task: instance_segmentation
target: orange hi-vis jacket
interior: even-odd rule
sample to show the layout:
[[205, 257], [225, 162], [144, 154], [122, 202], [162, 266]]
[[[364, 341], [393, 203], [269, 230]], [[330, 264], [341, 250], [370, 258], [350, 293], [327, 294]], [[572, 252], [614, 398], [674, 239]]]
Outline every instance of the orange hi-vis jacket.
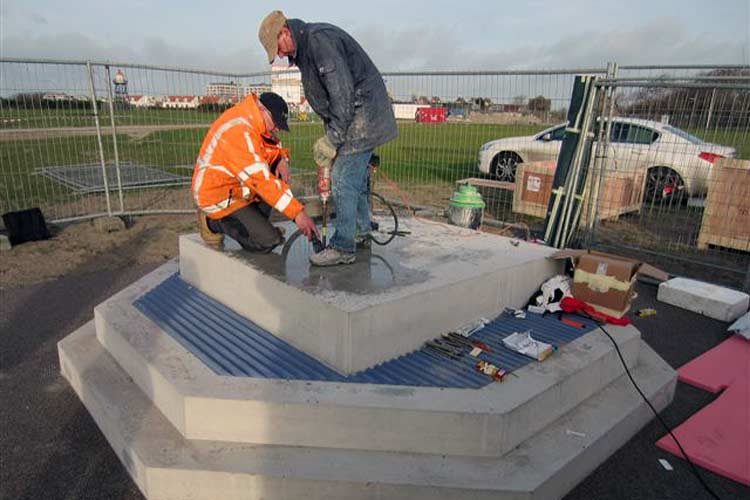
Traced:
[[237, 210], [261, 199], [290, 219], [294, 219], [305, 207], [294, 197], [288, 185], [271, 173], [269, 166], [281, 157], [288, 158], [288, 150], [281, 147], [281, 143], [270, 137], [261, 113], [256, 95], [251, 94], [240, 103], [225, 111], [212, 125], [203, 143], [195, 166], [192, 183], [192, 192], [196, 204], [210, 219], [220, 219]]

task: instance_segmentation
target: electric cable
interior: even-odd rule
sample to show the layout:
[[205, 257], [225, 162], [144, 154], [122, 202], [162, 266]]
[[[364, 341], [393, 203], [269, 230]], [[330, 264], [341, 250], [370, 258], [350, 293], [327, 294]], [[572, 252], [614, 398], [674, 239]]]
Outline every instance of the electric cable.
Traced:
[[[397, 214], [392, 205], [376, 192], [369, 191], [367, 195], [371, 198], [376, 198], [380, 203], [384, 205], [386, 212], [390, 214], [389, 218], [386, 214], [385, 219], [393, 218], [393, 228], [384, 232], [386, 236], [384, 239], [379, 236], [374, 236], [371, 231], [370, 238], [374, 243], [384, 246], [391, 242], [399, 233], [399, 222]], [[374, 212], [372, 200], [370, 200], [371, 209]], [[375, 231], [377, 234], [378, 230]]]
[[607, 332], [602, 323], [599, 323], [599, 327], [607, 336], [613, 344], [626, 373], [632, 384], [651, 410], [657, 419], [677, 445], [683, 457], [688, 463], [692, 472], [706, 491], [716, 500], [721, 500], [719, 496], [709, 487], [700, 474], [692, 460], [688, 456], [681, 444], [674, 434], [671, 429], [643, 392], [634, 379], [624, 359], [617, 343], [611, 335]]

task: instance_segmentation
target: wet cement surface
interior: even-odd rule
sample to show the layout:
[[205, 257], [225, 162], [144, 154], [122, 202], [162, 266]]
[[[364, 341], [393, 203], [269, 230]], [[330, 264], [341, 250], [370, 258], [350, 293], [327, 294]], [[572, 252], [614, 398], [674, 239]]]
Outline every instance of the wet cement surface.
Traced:
[[[276, 224], [286, 229], [286, 242], [267, 255], [244, 251], [238, 244], [229, 238], [225, 238], [224, 252], [258, 270], [288, 284], [315, 295], [327, 295], [334, 301], [359, 302], [367, 296], [376, 301], [402, 293], [434, 288], [479, 276], [506, 266], [510, 267], [546, 256], [538, 245], [511, 245], [510, 239], [439, 224], [431, 224], [410, 219], [401, 226], [409, 234], [397, 237], [387, 245], [381, 246], [373, 243], [369, 249], [357, 249], [355, 264], [319, 267], [310, 265], [309, 258], [313, 251], [312, 245], [291, 222]], [[335, 228], [329, 227], [329, 235]]]

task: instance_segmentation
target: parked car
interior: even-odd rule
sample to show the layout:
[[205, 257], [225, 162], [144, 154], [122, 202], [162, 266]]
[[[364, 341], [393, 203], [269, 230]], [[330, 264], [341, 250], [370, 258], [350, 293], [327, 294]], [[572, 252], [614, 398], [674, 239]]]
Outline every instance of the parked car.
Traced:
[[[618, 117], [612, 119], [610, 148], [606, 168], [623, 172], [634, 171], [646, 171], [646, 190], [644, 199], [653, 200], [677, 194], [699, 197], [706, 194], [706, 183], [711, 166], [718, 157], [737, 157], [735, 148], [705, 142], [683, 130], [667, 124], [649, 120]], [[516, 167], [518, 163], [536, 161], [553, 161], [557, 159], [565, 132], [566, 124], [560, 124], [532, 136], [512, 137], [495, 140], [484, 144], [479, 150], [478, 169], [500, 181], [515, 182]]]

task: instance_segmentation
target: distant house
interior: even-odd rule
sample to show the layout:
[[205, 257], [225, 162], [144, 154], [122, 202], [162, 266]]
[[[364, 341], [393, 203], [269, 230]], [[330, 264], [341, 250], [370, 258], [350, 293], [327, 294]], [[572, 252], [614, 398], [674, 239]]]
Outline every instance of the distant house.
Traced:
[[161, 99], [156, 96], [146, 95], [129, 95], [127, 100], [129, 105], [137, 108], [141, 108], [158, 107], [160, 103]]
[[218, 105], [222, 103], [221, 97], [217, 96], [202, 96], [200, 99], [200, 105]]
[[271, 85], [264, 83], [256, 83], [242, 84], [231, 81], [229, 82], [215, 82], [209, 83], [206, 87], [205, 93], [206, 97], [218, 97], [226, 100], [219, 102], [237, 102], [238, 99], [242, 99], [252, 93], [259, 94], [271, 91]]
[[500, 107], [500, 112], [507, 113], [521, 113], [523, 109], [526, 106], [524, 106], [517, 104], [501, 104]]
[[73, 100], [73, 96], [67, 94], [61, 93], [48, 93], [43, 95], [42, 99], [45, 101], [62, 102], [68, 102]]
[[196, 109], [200, 102], [199, 96], [167, 96], [162, 103], [162, 108], [179, 109]]
[[431, 107], [427, 104], [398, 103], [397, 103], [395, 103], [392, 105], [394, 113], [396, 119], [409, 120], [415, 120], [416, 115], [419, 109], [423, 108], [427, 108]]

